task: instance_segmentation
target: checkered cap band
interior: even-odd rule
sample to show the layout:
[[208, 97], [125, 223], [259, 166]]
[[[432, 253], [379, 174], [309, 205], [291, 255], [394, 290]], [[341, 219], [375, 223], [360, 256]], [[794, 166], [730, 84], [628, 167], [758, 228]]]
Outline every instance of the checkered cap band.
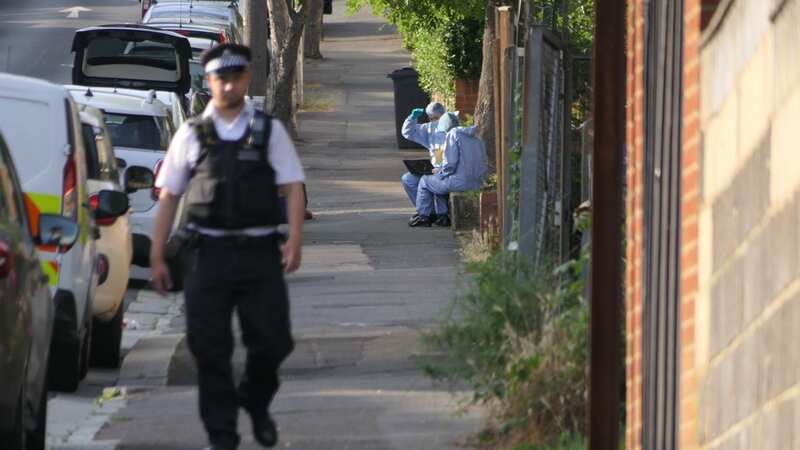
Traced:
[[206, 64], [204, 69], [207, 74], [215, 72], [224, 69], [236, 67], [240, 67], [245, 68], [249, 66], [249, 62], [245, 56], [231, 53], [226, 51], [221, 56], [210, 61]]

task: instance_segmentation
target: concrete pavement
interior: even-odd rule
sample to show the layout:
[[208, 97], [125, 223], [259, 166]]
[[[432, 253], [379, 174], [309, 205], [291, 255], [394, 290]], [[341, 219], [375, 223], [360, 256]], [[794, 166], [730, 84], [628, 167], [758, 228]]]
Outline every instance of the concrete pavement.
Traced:
[[[436, 386], [420, 372], [420, 362], [427, 357], [419, 342], [420, 332], [432, 325], [451, 297], [457, 283], [456, 243], [449, 229], [410, 229], [406, 223], [413, 211], [398, 181], [404, 169], [400, 159], [421, 155], [418, 151], [398, 151], [395, 144], [392, 85], [385, 75], [410, 63], [397, 35], [368, 13], [344, 17], [344, 1], [335, 1], [335, 16], [326, 16], [325, 60], [306, 65], [306, 80], [316, 94], [325, 96], [331, 111], [300, 114], [300, 152], [307, 172], [310, 201], [317, 218], [306, 226], [303, 269], [289, 279], [297, 349], [283, 367], [283, 386], [272, 409], [281, 429], [280, 448], [311, 449], [456, 449], [481, 428], [482, 414], [478, 409], [458, 416], [458, 397], [445, 386]], [[170, 362], [165, 387], [128, 379], [131, 389], [127, 404], [110, 418], [94, 440], [119, 443], [118, 449], [156, 450], [201, 448], [207, 443], [196, 410], [197, 396], [194, 369], [184, 342], [179, 340]], [[256, 449], [247, 418], [241, 414], [242, 449]], [[244, 354], [240, 345], [233, 360], [237, 374], [242, 372]], [[164, 332], [169, 335], [183, 331], [180, 316]], [[152, 338], [144, 337], [136, 347], [149, 345]]]

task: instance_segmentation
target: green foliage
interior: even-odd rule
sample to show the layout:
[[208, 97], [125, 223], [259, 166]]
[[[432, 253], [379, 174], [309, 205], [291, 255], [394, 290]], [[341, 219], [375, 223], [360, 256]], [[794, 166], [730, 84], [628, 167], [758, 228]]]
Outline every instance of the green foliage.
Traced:
[[[467, 291], [456, 298], [439, 329], [427, 336], [427, 343], [448, 357], [440, 363], [426, 368], [428, 373], [440, 378], [469, 383], [474, 393], [473, 402], [499, 405], [500, 424], [498, 434], [505, 435], [515, 431], [533, 429], [543, 442], [558, 441], [564, 432], [579, 435], [584, 431], [587, 394], [586, 378], [588, 365], [588, 306], [583, 298], [585, 285], [583, 276], [589, 260], [589, 249], [585, 248], [579, 258], [551, 270], [533, 270], [516, 252], [502, 251], [485, 260], [466, 264], [466, 270], [470, 280]], [[576, 447], [553, 447], [571, 449]]]
[[459, 79], [479, 79], [482, 66], [482, 51], [484, 22], [483, 18], [468, 18], [449, 18], [441, 26], [444, 45], [447, 50], [446, 63], [448, 70], [453, 77]]
[[413, 1], [381, 0], [347, 0], [348, 12], [353, 13], [364, 7], [370, 7], [375, 14], [383, 16], [390, 23], [396, 25], [404, 40], [405, 46], [410, 50], [420, 77], [422, 88], [432, 94], [437, 94], [449, 99], [454, 97], [454, 79], [459, 78], [479, 78], [482, 61], [482, 41], [484, 22], [484, 0], [417, 0]]
[[[448, 50], [443, 40], [439, 38], [437, 30], [423, 29], [414, 32], [414, 44], [413, 56], [416, 68], [420, 75], [420, 85], [426, 92], [438, 95], [447, 99], [453, 99], [455, 95], [454, 79], [447, 65], [447, 58]], [[454, 105], [446, 105], [450, 108]], [[444, 103], [453, 103], [447, 101]]]
[[535, 445], [527, 443], [517, 446], [512, 450], [586, 450], [588, 446], [585, 438], [578, 434], [563, 434], [551, 442], [543, 445]]
[[507, 154], [508, 160], [508, 173], [509, 177], [508, 186], [507, 201], [508, 207], [511, 212], [511, 228], [509, 240], [514, 241], [518, 241], [519, 231], [519, 199], [521, 186], [522, 164], [522, 149], [524, 128], [523, 125], [524, 114], [523, 107], [523, 86], [520, 82], [515, 89], [515, 100], [516, 110], [514, 119], [515, 123], [515, 133], [513, 143]]

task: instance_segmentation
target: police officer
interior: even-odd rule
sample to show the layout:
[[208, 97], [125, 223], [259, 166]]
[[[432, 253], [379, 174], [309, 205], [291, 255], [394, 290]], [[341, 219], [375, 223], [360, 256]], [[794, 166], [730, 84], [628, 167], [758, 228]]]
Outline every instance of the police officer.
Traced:
[[[152, 284], [162, 295], [171, 287], [172, 281], [164, 257], [165, 242], [171, 230], [180, 198], [184, 197], [185, 228], [194, 236], [184, 254], [184, 285], [188, 344], [198, 367], [200, 414], [213, 450], [232, 450], [238, 448], [237, 420], [239, 406], [250, 414], [255, 440], [269, 448], [277, 443], [277, 430], [268, 410], [279, 385], [277, 369], [293, 348], [289, 319], [289, 308], [284, 274], [297, 270], [300, 264], [304, 205], [302, 185], [304, 174], [293, 144], [282, 124], [255, 110], [244, 100], [251, 80], [249, 48], [240, 45], [224, 44], [207, 51], [202, 58], [212, 99], [200, 117], [190, 120], [177, 131], [166, 156], [156, 185], [162, 189], [151, 251]], [[238, 387], [234, 384], [231, 361], [234, 343], [231, 326], [234, 307], [237, 311], [247, 354], [246, 373]], [[275, 229], [283, 219], [278, 197], [279, 187], [287, 192], [289, 237], [283, 245]]]

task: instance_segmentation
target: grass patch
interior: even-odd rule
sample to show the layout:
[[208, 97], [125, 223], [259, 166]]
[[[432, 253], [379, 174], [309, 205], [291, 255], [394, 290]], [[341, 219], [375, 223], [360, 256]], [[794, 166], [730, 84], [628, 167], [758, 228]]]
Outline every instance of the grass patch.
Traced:
[[334, 96], [327, 92], [320, 84], [309, 83], [305, 84], [303, 104], [299, 110], [303, 112], [330, 112], [334, 110], [336, 105], [336, 100]]

